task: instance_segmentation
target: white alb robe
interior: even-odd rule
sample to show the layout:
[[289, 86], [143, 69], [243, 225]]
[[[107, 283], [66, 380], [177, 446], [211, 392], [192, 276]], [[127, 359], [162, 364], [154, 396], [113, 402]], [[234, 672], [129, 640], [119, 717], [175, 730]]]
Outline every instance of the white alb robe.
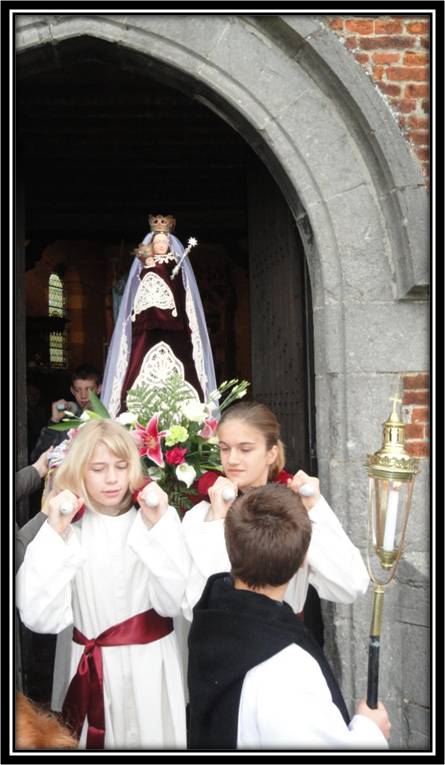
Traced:
[[243, 682], [238, 715], [237, 749], [272, 750], [289, 750], [320, 749], [325, 750], [360, 749], [388, 749], [388, 744], [380, 729], [371, 719], [363, 715], [354, 715], [348, 727], [337, 706], [333, 703], [331, 694], [319, 665], [309, 653], [296, 644], [292, 644], [247, 672]]
[[[96, 637], [108, 628], [153, 607], [159, 615], [172, 617], [180, 613], [188, 573], [189, 561], [176, 511], [171, 506], [154, 526], [150, 527], [142, 520], [141, 511], [134, 508], [116, 518], [88, 510], [80, 521], [70, 526], [63, 538], [45, 522], [27, 549], [24, 561], [17, 574], [17, 603], [23, 623], [32, 630], [41, 633], [57, 633], [72, 623], [88, 638]], [[173, 632], [158, 640], [144, 645], [102, 647], [104, 680], [105, 748], [114, 750], [143, 749], [184, 749], [186, 745], [184, 686], [176, 636]], [[84, 647], [72, 642], [70, 679], [74, 676]], [[85, 721], [79, 747], [85, 747], [87, 726]]]
[[[359, 550], [352, 543], [344, 531], [339, 521], [324, 498], [320, 497], [317, 503], [308, 513], [312, 523], [312, 536], [305, 562], [291, 580], [287, 588], [284, 599], [296, 613], [303, 611], [309, 584], [313, 585], [321, 598], [332, 601], [346, 604], [354, 602], [359, 595], [365, 593], [369, 584], [369, 577]], [[188, 619], [192, 620], [192, 609], [201, 595], [208, 577], [213, 574], [227, 571], [231, 569], [224, 538], [224, 520], [205, 521], [211, 503], [203, 500], [186, 513], [182, 522], [183, 534], [192, 559], [192, 565], [187, 586], [185, 614]]]

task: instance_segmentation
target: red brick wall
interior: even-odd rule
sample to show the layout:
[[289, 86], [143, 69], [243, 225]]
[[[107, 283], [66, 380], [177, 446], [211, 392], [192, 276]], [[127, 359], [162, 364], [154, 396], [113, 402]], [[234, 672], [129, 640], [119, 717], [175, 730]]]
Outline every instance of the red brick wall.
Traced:
[[429, 180], [429, 19], [425, 16], [408, 16], [399, 15], [366, 17], [352, 16], [330, 16], [325, 19], [332, 30], [339, 36], [358, 62], [373, 79], [377, 87], [385, 98], [418, 159], [427, 185]]
[[429, 374], [425, 372], [403, 374], [403, 392], [402, 396], [403, 418], [406, 423], [405, 434], [405, 443], [406, 449], [412, 456], [421, 457], [429, 457], [429, 438], [430, 434], [429, 419]]

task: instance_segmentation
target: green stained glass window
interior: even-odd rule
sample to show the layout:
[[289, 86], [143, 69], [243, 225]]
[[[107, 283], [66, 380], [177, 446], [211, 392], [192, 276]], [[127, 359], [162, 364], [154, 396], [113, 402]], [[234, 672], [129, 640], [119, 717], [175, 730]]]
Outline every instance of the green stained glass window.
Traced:
[[[66, 315], [66, 307], [65, 288], [62, 280], [57, 274], [53, 273], [49, 276], [48, 293], [48, 315], [51, 317], [57, 317], [64, 318]], [[66, 368], [68, 364], [67, 349], [67, 331], [65, 329], [61, 331], [51, 331], [49, 334], [49, 352], [50, 366], [58, 368]]]
[[49, 278], [49, 290], [48, 294], [49, 316], [54, 316], [65, 317], [65, 302], [64, 287], [62, 279], [56, 274], [52, 273]]

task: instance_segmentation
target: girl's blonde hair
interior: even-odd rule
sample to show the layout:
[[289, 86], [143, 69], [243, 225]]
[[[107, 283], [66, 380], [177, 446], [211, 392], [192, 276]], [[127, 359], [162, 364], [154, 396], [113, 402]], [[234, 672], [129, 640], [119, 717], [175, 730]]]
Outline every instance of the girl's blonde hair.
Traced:
[[226, 410], [222, 416], [218, 427], [220, 427], [226, 422], [233, 420], [240, 420], [255, 428], [261, 432], [265, 439], [268, 451], [274, 446], [278, 446], [277, 456], [275, 460], [269, 468], [268, 479], [273, 480], [285, 466], [285, 450], [284, 445], [280, 438], [280, 426], [273, 412], [265, 404], [254, 402], [242, 402], [232, 406]]
[[52, 490], [56, 493], [64, 489], [68, 489], [77, 495], [85, 498], [87, 505], [96, 509], [94, 502], [87, 492], [84, 481], [86, 469], [98, 444], [102, 443], [119, 458], [128, 462], [128, 497], [143, 485], [144, 477], [137, 447], [132, 437], [123, 425], [113, 421], [104, 419], [89, 422], [80, 427], [64, 460], [55, 472]]

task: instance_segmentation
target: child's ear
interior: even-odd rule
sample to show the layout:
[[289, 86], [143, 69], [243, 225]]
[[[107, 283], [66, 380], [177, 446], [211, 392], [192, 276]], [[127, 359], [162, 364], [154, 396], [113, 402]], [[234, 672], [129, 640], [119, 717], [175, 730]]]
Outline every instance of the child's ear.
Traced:
[[278, 453], [278, 447], [279, 446], [275, 445], [269, 449], [267, 456], [267, 463], [268, 465], [272, 465], [275, 461], [277, 459]]

